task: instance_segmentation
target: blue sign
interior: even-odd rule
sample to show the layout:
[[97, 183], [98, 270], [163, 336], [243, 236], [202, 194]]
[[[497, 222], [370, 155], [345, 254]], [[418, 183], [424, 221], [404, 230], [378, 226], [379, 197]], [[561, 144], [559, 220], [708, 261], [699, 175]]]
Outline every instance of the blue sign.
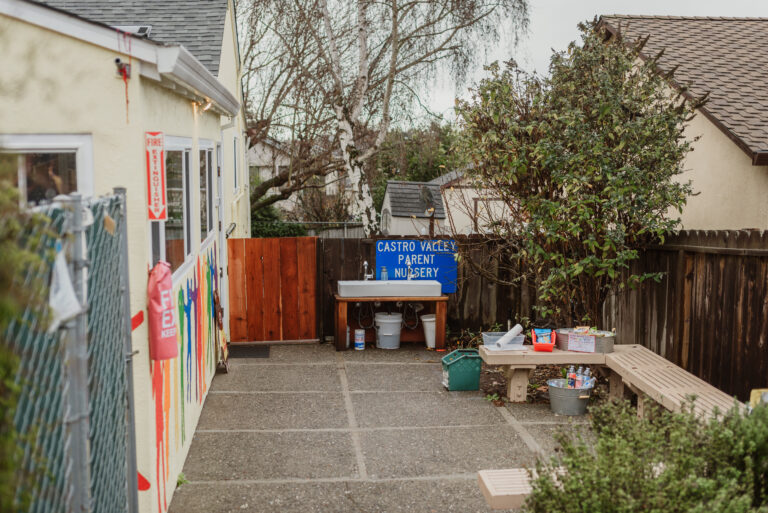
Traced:
[[381, 279], [381, 273], [382, 267], [386, 267], [389, 280], [406, 280], [410, 264], [413, 279], [424, 280], [436, 280], [442, 283], [442, 293], [455, 293], [457, 277], [456, 244], [455, 240], [433, 240], [398, 239], [394, 240], [377, 240], [376, 245], [376, 279]]

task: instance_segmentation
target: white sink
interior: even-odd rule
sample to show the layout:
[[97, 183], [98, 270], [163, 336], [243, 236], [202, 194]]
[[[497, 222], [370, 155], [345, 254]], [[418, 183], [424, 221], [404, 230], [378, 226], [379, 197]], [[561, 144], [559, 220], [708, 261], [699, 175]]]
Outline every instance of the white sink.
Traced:
[[342, 297], [440, 297], [443, 284], [435, 280], [390, 280], [386, 281], [376, 280], [357, 280], [353, 281], [338, 281], [338, 294]]

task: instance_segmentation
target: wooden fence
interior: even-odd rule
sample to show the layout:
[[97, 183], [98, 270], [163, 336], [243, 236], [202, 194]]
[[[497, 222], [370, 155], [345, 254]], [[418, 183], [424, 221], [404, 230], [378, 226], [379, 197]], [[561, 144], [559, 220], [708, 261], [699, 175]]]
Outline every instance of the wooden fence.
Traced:
[[[616, 328], [622, 343], [642, 344], [728, 393], [746, 400], [751, 388], [768, 385], [768, 232], [740, 231], [702, 232], [684, 232], [668, 240], [665, 245], [648, 250], [634, 264], [633, 272], [665, 272], [665, 276], [660, 283], [650, 283], [611, 299], [605, 309], [604, 326]], [[535, 290], [530, 286], [502, 286], [475, 275], [465, 265], [459, 264], [457, 293], [451, 296], [448, 306], [448, 325], [453, 334], [462, 329], [480, 330], [523, 317], [534, 318]], [[363, 261], [375, 266], [375, 239], [321, 239], [318, 243], [318, 307], [321, 334], [333, 336], [333, 298], [338, 280], [362, 279]], [[483, 257], [484, 248], [476, 248], [475, 262]]]
[[669, 239], [665, 245], [648, 250], [633, 265], [633, 272], [665, 272], [665, 276], [660, 283], [649, 283], [612, 300], [605, 308], [605, 324], [616, 328], [622, 343], [636, 343], [644, 345], [724, 391], [746, 400], [752, 388], [768, 386], [768, 232], [746, 231], [720, 231], [716, 232], [688, 231]]
[[243, 342], [311, 340], [318, 338], [316, 291], [318, 287], [316, 273], [317, 252], [316, 237], [287, 237], [274, 238], [229, 239], [227, 243], [228, 257], [230, 342]]

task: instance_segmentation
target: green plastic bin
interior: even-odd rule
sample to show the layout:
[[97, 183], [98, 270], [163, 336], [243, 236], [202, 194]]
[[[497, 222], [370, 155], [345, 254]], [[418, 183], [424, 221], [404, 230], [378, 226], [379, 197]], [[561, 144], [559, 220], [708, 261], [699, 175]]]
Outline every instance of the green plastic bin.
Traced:
[[472, 391], [479, 390], [479, 384], [482, 361], [477, 349], [460, 349], [452, 352], [442, 358], [443, 378], [443, 385], [450, 391]]

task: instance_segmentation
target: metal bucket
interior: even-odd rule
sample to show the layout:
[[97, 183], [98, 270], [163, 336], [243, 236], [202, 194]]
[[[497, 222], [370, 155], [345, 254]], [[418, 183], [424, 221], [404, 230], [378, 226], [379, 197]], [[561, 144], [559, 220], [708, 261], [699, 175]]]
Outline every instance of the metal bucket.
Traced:
[[552, 379], [547, 382], [548, 386], [551, 409], [553, 413], [560, 415], [565, 415], [576, 416], [585, 414], [592, 388], [576, 388], [570, 389], [564, 387], [568, 385], [566, 379]]

